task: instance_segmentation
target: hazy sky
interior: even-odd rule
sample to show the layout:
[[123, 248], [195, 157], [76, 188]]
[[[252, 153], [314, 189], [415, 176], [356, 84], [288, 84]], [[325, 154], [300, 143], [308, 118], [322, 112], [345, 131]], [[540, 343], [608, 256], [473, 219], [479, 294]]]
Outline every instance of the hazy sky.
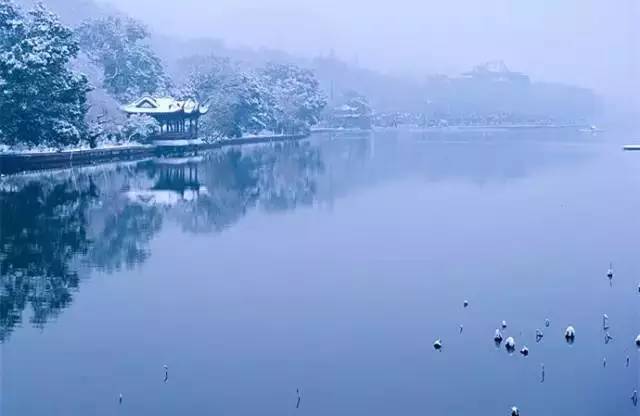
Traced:
[[230, 46], [271, 47], [309, 56], [333, 50], [344, 59], [387, 72], [413, 74], [428, 72], [456, 73], [484, 61], [503, 58], [512, 69], [526, 72], [536, 79], [566, 81], [621, 95], [630, 92], [629, 84], [633, 83], [634, 94], [638, 94], [638, 82], [640, 35], [640, 0], [362, 0], [182, 0], [176, 1], [144, 0], [102, 0], [146, 21], [154, 30], [184, 37], [208, 36], [222, 39]]

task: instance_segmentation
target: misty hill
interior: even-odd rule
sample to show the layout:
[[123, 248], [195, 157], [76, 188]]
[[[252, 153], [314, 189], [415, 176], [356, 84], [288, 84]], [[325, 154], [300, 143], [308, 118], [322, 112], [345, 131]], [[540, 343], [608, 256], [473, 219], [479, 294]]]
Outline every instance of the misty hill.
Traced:
[[[376, 112], [404, 112], [424, 114], [429, 117], [455, 118], [466, 117], [482, 117], [498, 114], [512, 114], [524, 119], [549, 119], [559, 121], [571, 121], [591, 119], [600, 113], [602, 105], [600, 99], [592, 90], [563, 84], [535, 82], [526, 75], [511, 71], [501, 61], [479, 66], [466, 73], [457, 75], [433, 75], [418, 79], [384, 74], [344, 62], [331, 54], [309, 60], [275, 49], [231, 48], [221, 40], [212, 38], [185, 39], [154, 33], [150, 43], [166, 66], [168, 73], [181, 79], [181, 62], [186, 58], [197, 55], [216, 55], [230, 58], [244, 65], [255, 67], [261, 66], [268, 62], [291, 63], [312, 69], [316, 74], [329, 100], [330, 105], [339, 103], [343, 96], [354, 91], [367, 97]], [[96, 4], [91, 0], [47, 0], [47, 6], [61, 15], [65, 22], [75, 26], [84, 19], [120, 13], [113, 8]], [[22, 5], [32, 5], [35, 0], [19, 0]]]

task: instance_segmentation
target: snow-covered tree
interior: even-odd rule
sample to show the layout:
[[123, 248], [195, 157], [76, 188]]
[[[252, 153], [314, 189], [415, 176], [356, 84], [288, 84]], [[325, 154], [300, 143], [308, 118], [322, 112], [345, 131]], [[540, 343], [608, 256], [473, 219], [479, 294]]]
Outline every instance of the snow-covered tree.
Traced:
[[89, 60], [86, 55], [80, 53], [80, 56], [72, 62], [72, 67], [75, 71], [83, 73], [86, 75], [92, 89], [87, 95], [87, 102], [88, 110], [85, 118], [88, 129], [87, 141], [91, 147], [95, 147], [100, 143], [108, 143], [120, 140], [120, 129], [126, 120], [126, 116], [122, 110], [120, 105], [112, 95], [108, 93], [104, 87], [102, 69], [97, 65]]
[[168, 83], [160, 60], [156, 55], [147, 42], [149, 34], [144, 25], [134, 19], [115, 17], [108, 17], [85, 22], [76, 29], [82, 50], [94, 62], [102, 67], [104, 72], [103, 81], [105, 89], [122, 102], [130, 101], [146, 94], [154, 94], [166, 89]]
[[121, 130], [123, 139], [126, 141], [131, 141], [144, 142], [152, 136], [160, 132], [160, 124], [153, 118], [147, 115], [131, 115], [126, 121]]
[[289, 133], [296, 133], [307, 130], [313, 125], [317, 124], [321, 113], [327, 103], [326, 98], [320, 89], [319, 84], [312, 71], [307, 70], [290, 64], [279, 64], [269, 63], [261, 72], [264, 84], [269, 91], [269, 102], [271, 106], [270, 110], [272, 125], [272, 130]]
[[22, 15], [15, 4], [10, 1], [4, 0], [0, 2], [0, 45], [3, 49], [8, 48], [18, 41], [20, 35], [23, 35], [26, 29], [24, 19]]
[[40, 4], [26, 15], [10, 0], [0, 0], [0, 141], [6, 144], [41, 145], [63, 146], [77, 144], [86, 134], [85, 115], [87, 111], [86, 97], [89, 87], [86, 77], [69, 69], [69, 61], [78, 55], [79, 46], [74, 38], [72, 30], [59, 22], [58, 17], [48, 11]]
[[184, 96], [193, 97], [208, 104], [209, 112], [202, 120], [202, 130], [208, 137], [238, 137], [247, 132], [253, 133], [264, 129], [269, 121], [268, 105], [266, 101], [268, 94], [259, 77], [249, 72], [240, 70], [239, 66], [228, 59], [213, 56], [192, 58], [190, 61], [191, 74], [183, 91]]

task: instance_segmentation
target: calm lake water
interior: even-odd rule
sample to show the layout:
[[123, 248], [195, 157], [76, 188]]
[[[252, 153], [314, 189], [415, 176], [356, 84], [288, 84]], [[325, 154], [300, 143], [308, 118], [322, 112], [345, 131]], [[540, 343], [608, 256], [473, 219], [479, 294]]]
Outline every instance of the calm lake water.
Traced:
[[[572, 131], [542, 131], [433, 134], [386, 132], [358, 135], [323, 135], [301, 142], [223, 149], [188, 159], [151, 160], [1, 178], [0, 386], [1, 415], [509, 415], [511, 406], [519, 406], [522, 415], [640, 415], [630, 398], [640, 379], [639, 353], [633, 342], [640, 329], [640, 153], [620, 151], [630, 135], [581, 135]], [[494, 330], [506, 319], [505, 334], [531, 350], [528, 358], [493, 345]], [[576, 327], [576, 342], [569, 346], [562, 336], [568, 324]], [[608, 313], [612, 342], [605, 344], [601, 316]], [[616, 271], [611, 286], [606, 275], [610, 261]], [[440, 337], [445, 347], [437, 353], [431, 345]], [[544, 330], [544, 339], [536, 344], [535, 329]]]

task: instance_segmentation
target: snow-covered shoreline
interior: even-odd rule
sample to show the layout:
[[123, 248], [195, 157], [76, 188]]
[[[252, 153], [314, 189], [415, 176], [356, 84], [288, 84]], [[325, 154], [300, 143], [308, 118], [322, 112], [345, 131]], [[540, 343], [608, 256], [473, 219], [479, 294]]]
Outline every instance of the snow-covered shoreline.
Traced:
[[111, 143], [103, 144], [93, 148], [88, 145], [60, 148], [41, 146], [26, 148], [14, 147], [14, 148], [4, 145], [0, 145], [0, 156], [3, 155], [50, 155], [66, 153], [115, 149], [122, 150], [135, 148], [136, 149], [153, 147], [154, 146], [131, 142], [125, 144]]
[[101, 163], [117, 160], [141, 159], [145, 157], [184, 154], [230, 146], [238, 145], [255, 144], [303, 139], [309, 136], [307, 133], [298, 135], [262, 135], [220, 140], [212, 142], [205, 142], [201, 140], [175, 141], [166, 141], [158, 143], [144, 145], [140, 144], [128, 145], [103, 146], [95, 148], [75, 148], [58, 150], [54, 149], [40, 148], [29, 151], [0, 152], [0, 174], [11, 174], [34, 170], [44, 170]]

